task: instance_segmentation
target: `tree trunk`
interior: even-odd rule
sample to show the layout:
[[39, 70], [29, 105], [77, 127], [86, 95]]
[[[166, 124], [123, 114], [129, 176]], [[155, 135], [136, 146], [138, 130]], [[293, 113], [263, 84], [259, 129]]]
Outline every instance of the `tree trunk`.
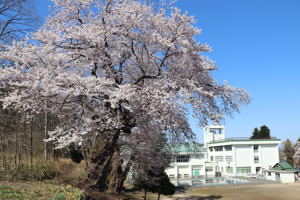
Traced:
[[31, 118], [30, 125], [30, 166], [32, 169], [33, 165], [33, 118]]
[[158, 193], [158, 197], [157, 200], [160, 200], [160, 195], [162, 194]]
[[22, 143], [22, 138], [20, 135], [19, 143], [18, 158], [18, 165], [22, 164], [21, 163], [22, 157], [22, 149], [23, 141]]
[[18, 164], [17, 160], [18, 156], [18, 148], [19, 150], [18, 143], [18, 133], [16, 129], [15, 132], [15, 170], [17, 168]]
[[83, 155], [85, 162], [86, 168], [87, 170], [89, 166], [87, 153], [85, 147], [82, 148]]
[[86, 189], [85, 193], [81, 198], [81, 200], [92, 200], [97, 198], [93, 197], [94, 193], [101, 192], [105, 192], [108, 188], [108, 180], [109, 176], [112, 166], [112, 158], [114, 154], [117, 143], [119, 137], [119, 133], [115, 133], [115, 135], [111, 138], [104, 138], [101, 146], [99, 151], [94, 155], [91, 158], [91, 165], [92, 165], [88, 175], [88, 180], [90, 184], [90, 186]]
[[123, 173], [122, 166], [123, 162], [118, 153], [119, 152], [115, 152], [112, 158], [112, 164], [109, 178], [108, 191], [110, 193], [117, 193], [121, 192], [120, 184], [119, 183], [123, 177]]
[[[44, 139], [47, 139], [48, 137], [48, 127], [47, 125], [48, 121], [48, 117], [47, 110], [46, 108], [44, 115], [45, 124], [44, 125]], [[48, 160], [48, 156], [47, 143], [48, 142], [44, 141], [44, 160], [46, 161]]]
[[116, 193], [120, 193], [123, 189], [123, 185], [126, 178], [131, 167], [131, 163], [129, 161], [126, 165], [125, 169], [123, 171], [122, 167], [123, 161], [118, 154], [115, 153], [113, 160], [112, 167], [112, 171], [111, 169], [110, 175], [108, 191], [111, 192]]
[[144, 200], [147, 200], [147, 189], [144, 189]]

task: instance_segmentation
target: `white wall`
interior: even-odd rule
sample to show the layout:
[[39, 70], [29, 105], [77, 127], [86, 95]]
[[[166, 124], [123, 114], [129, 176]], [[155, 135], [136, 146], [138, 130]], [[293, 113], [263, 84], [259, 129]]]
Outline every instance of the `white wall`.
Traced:
[[280, 176], [281, 182], [284, 183], [295, 183], [295, 177], [294, 173], [281, 173]]
[[236, 147], [235, 145], [236, 166], [239, 167], [251, 166], [255, 163], [254, 162], [253, 150], [250, 145], [237, 145]]
[[[165, 171], [169, 176], [173, 174], [176, 179], [178, 174], [182, 174], [182, 178], [184, 178], [184, 174], [188, 174], [189, 178], [191, 178], [193, 174], [192, 173], [193, 168], [195, 169], [199, 169], [200, 175], [203, 176], [205, 175], [205, 171], [204, 167], [205, 157], [204, 153], [198, 153], [196, 154], [191, 152], [189, 162], [176, 162], [176, 155], [175, 158], [175, 162], [171, 163], [170, 166]], [[178, 154], [181, 155], [187, 155], [185, 154]]]
[[279, 162], [279, 155], [278, 146], [273, 144], [268, 144], [266, 145], [260, 145], [260, 154], [261, 160], [260, 158], [261, 166], [261, 167], [267, 170], [271, 167], [272, 167], [277, 163]]
[[[212, 126], [208, 126], [204, 128], [204, 146], [206, 146], [208, 142], [215, 141], [225, 139], [226, 135], [225, 137], [225, 129], [224, 125], [210, 125]], [[217, 133], [218, 134], [214, 134], [209, 130], [211, 129], [219, 129], [221, 130], [221, 134]]]
[[265, 176], [267, 180], [270, 180], [275, 181], [276, 180], [275, 173], [276, 172], [265, 172]]
[[[295, 174], [290, 172], [278, 172], [277, 173], [281, 174], [280, 175], [280, 176], [279, 180], [283, 183], [295, 183]], [[268, 172], [265, 173], [266, 177], [267, 180], [278, 181], [278, 179], [276, 179], [276, 172], [271, 171], [271, 172], [268, 173]], [[269, 173], [272, 173], [271, 174], [271, 176], [269, 176]]]

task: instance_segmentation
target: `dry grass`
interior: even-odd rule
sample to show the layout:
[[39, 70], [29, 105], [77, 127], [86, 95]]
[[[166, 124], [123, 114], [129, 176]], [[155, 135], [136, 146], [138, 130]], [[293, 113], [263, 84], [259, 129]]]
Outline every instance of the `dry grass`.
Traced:
[[87, 176], [87, 169], [85, 168], [85, 164], [83, 160], [80, 164], [72, 162], [70, 159], [61, 159], [60, 161], [55, 163], [57, 169], [58, 167], [60, 174], [59, 178], [60, 182], [65, 184], [69, 184], [73, 186], [80, 186], [80, 184], [84, 181]]
[[59, 198], [66, 200], [79, 200], [82, 193], [82, 191], [69, 185], [60, 185], [54, 182], [12, 182], [2, 181], [0, 184], [0, 200], [57, 200], [59, 196], [65, 198]]
[[193, 188], [186, 191], [187, 192], [177, 194], [171, 199], [178, 200], [214, 200], [218, 199], [223, 200], [300, 200], [300, 182], [295, 184], [275, 184], [253, 185], [226, 186], [215, 187], [199, 188]]

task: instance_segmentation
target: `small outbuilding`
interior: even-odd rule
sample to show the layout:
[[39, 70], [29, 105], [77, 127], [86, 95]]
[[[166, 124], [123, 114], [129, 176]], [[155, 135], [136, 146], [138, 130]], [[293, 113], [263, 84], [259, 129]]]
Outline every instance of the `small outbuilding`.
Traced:
[[286, 161], [283, 161], [279, 162], [271, 168], [269, 170], [265, 170], [265, 176], [267, 180], [279, 181], [283, 183], [294, 183], [298, 181], [298, 170], [296, 169]]

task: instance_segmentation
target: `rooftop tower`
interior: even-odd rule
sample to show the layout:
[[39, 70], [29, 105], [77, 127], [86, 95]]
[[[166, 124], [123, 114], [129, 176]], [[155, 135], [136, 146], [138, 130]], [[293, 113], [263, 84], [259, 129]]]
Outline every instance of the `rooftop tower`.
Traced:
[[225, 129], [224, 125], [209, 125], [204, 128], [204, 144], [206, 147], [207, 143], [219, 140], [222, 140], [226, 138], [225, 133]]

